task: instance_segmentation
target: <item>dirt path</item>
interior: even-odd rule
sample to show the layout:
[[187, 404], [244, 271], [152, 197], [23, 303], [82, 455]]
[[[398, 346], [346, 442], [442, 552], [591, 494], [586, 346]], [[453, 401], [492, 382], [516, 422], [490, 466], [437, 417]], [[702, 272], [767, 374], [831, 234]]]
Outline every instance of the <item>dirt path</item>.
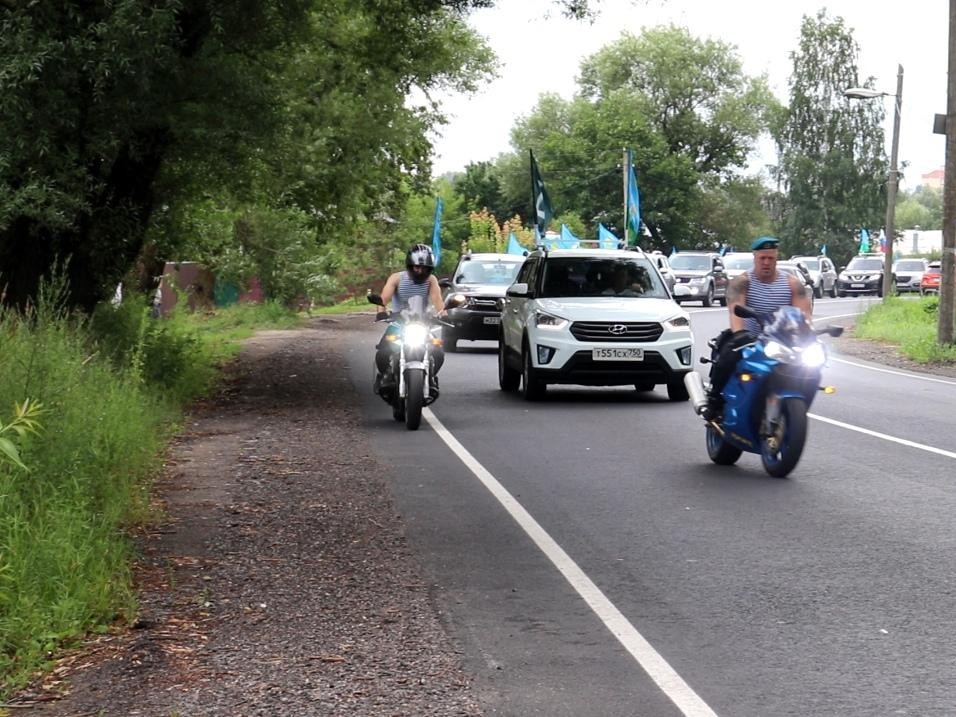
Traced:
[[33, 706], [16, 714], [129, 716], [214, 715], [474, 715], [481, 714], [403, 535], [403, 529], [352, 405], [353, 388], [342, 365], [337, 326], [352, 319], [316, 319], [307, 330], [262, 332], [247, 343], [225, 392], [197, 409], [170, 454], [167, 473], [156, 489], [166, 504], [169, 521], [141, 539], [145, 559], [138, 573], [142, 617], [134, 629], [105, 636], [61, 660], [52, 674], [12, 702]]

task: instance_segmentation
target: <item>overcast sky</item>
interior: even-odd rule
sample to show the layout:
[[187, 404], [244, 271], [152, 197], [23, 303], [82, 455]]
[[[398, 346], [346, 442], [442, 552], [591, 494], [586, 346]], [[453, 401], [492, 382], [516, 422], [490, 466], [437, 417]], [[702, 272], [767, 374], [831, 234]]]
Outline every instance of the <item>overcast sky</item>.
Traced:
[[[436, 139], [435, 174], [462, 170], [468, 162], [492, 159], [500, 153], [510, 151], [510, 131], [516, 118], [529, 114], [541, 92], [555, 92], [570, 100], [575, 92], [580, 61], [618, 38], [623, 30], [636, 35], [644, 28], [668, 23], [684, 26], [696, 37], [718, 39], [736, 46], [746, 74], [767, 74], [771, 88], [783, 103], [789, 98], [790, 53], [797, 48], [801, 18], [826, 8], [830, 17], [842, 17], [860, 46], [859, 66], [862, 79], [873, 75], [876, 89], [895, 94], [898, 65], [903, 64], [904, 78], [899, 155], [901, 163], [909, 162], [901, 188], [910, 190], [918, 184], [920, 175], [944, 166], [944, 136], [932, 134], [934, 113], [945, 113], [948, 27], [948, 3], [943, 0], [910, 0], [904, 3], [858, 0], [603, 0], [597, 22], [565, 20], [550, 0], [499, 0], [497, 8], [474, 12], [469, 23], [487, 39], [501, 61], [500, 77], [474, 96], [444, 95], [443, 104], [451, 119]], [[767, 141], [752, 161], [752, 169], [777, 161]], [[892, 136], [893, 98], [885, 98], [886, 108], [887, 156]]]

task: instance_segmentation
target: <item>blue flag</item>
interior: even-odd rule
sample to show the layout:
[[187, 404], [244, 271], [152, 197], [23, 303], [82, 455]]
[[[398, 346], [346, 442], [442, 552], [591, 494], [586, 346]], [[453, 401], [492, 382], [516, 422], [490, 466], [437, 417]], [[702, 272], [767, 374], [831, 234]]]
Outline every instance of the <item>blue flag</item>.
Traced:
[[599, 247], [603, 249], [617, 249], [620, 241], [615, 235], [602, 224], [599, 223], [598, 230]]
[[527, 254], [527, 250], [518, 242], [514, 232], [509, 233], [509, 240], [507, 250], [508, 254], [520, 255], [522, 256]]
[[564, 249], [569, 249], [578, 248], [580, 245], [580, 241], [565, 224], [561, 224], [561, 232], [560, 239], [558, 243], [559, 248]]
[[869, 234], [866, 229], [860, 229], [860, 242], [859, 253], [867, 253], [870, 251]]
[[440, 233], [441, 219], [443, 207], [443, 201], [441, 197], [438, 197], [435, 210], [432, 240], [432, 247], [436, 268], [440, 264], [441, 250], [442, 246]]
[[719, 253], [720, 256], [725, 256], [727, 252], [728, 246], [729, 245], [723, 244], [722, 243]]
[[627, 200], [628, 210], [628, 223], [634, 234], [634, 244], [638, 244], [638, 238], [641, 234], [640, 198], [636, 178], [633, 167], [630, 162], [630, 152], [628, 152], [628, 196]]
[[544, 236], [553, 214], [550, 198], [545, 187], [532, 151], [529, 150], [530, 158], [532, 190], [532, 196], [534, 208], [534, 221], [540, 235]]
[[678, 253], [679, 250], [678, 250], [676, 246], [672, 245], [671, 253], [670, 256], [673, 256]]
[[827, 246], [825, 243], [821, 248], [821, 254], [822, 256], [826, 256], [827, 254]]

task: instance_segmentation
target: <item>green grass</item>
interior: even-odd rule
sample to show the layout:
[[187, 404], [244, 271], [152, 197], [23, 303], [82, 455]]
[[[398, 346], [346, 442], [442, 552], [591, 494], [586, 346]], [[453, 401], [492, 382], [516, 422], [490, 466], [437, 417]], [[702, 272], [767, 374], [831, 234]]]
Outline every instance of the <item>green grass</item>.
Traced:
[[132, 300], [119, 307], [101, 306], [90, 320], [76, 318], [57, 308], [56, 296], [48, 296], [29, 317], [0, 310], [0, 424], [8, 425], [14, 416], [14, 405], [28, 399], [41, 403], [38, 434], [9, 432], [26, 470], [0, 455], [0, 701], [22, 684], [56, 647], [135, 615], [136, 605], [129, 577], [134, 556], [128, 529], [148, 519], [151, 480], [160, 468], [161, 455], [182, 417], [183, 407], [215, 386], [221, 365], [238, 351], [238, 341], [260, 327], [290, 327], [302, 319], [277, 305], [244, 305], [211, 314], [179, 314], [167, 320], [149, 318], [145, 300]]
[[897, 346], [902, 354], [915, 361], [926, 364], [941, 363], [956, 363], [956, 346], [941, 346], [937, 343], [938, 297], [923, 297], [916, 301], [897, 297], [869, 307], [856, 324], [855, 335], [860, 338], [887, 343]]
[[349, 298], [334, 305], [314, 308], [311, 311], [312, 314], [338, 314], [360, 312], [373, 309], [373, 305], [369, 303], [364, 295]]

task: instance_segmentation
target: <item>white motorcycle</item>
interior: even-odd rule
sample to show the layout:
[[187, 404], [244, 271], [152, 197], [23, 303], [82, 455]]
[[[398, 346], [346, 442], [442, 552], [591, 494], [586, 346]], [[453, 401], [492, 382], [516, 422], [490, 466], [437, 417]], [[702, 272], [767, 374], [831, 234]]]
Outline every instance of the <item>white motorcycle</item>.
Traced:
[[[407, 430], [418, 430], [421, 420], [422, 408], [431, 404], [438, 398], [437, 382], [431, 381], [435, 368], [434, 355], [441, 346], [440, 328], [442, 324], [429, 314], [423, 297], [411, 297], [408, 309], [387, 314], [388, 327], [382, 341], [389, 352], [388, 371], [381, 376], [382, 380], [374, 389], [392, 407], [394, 420], [405, 423]], [[380, 295], [370, 293], [367, 298], [369, 302], [381, 306], [385, 306]]]

